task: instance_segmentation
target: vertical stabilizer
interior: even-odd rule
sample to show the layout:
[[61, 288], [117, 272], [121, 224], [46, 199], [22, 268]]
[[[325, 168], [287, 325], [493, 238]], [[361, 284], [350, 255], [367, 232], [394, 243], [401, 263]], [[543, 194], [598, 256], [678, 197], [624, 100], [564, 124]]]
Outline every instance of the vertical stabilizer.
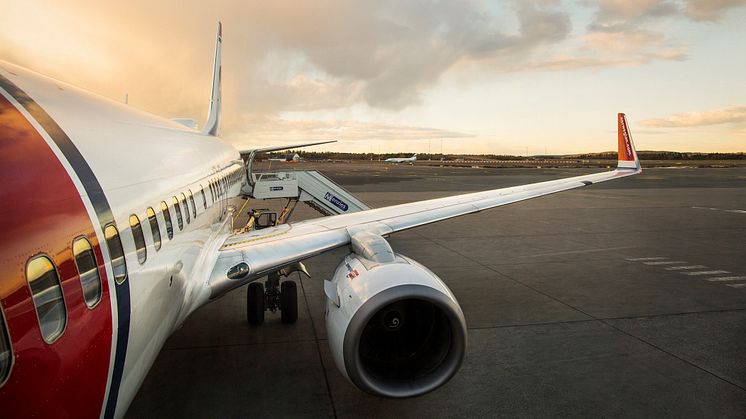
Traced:
[[212, 76], [212, 83], [211, 98], [207, 120], [203, 129], [203, 134], [217, 136], [220, 123], [221, 111], [221, 88], [222, 70], [221, 59], [222, 37], [222, 23], [218, 21], [218, 29], [215, 49], [213, 73]]
[[637, 154], [629, 129], [626, 118], [625, 113], [618, 113], [618, 164], [617, 168], [624, 169], [628, 169], [641, 170], [641, 166]]

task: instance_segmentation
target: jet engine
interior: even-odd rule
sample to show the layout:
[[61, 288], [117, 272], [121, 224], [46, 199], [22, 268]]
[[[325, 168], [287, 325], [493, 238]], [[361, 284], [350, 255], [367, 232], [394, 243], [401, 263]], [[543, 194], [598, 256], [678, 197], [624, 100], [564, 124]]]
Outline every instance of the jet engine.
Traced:
[[371, 233], [358, 233], [352, 237], [353, 253], [346, 256], [336, 269], [332, 280], [323, 283], [328, 300], [326, 308], [326, 324], [330, 347], [337, 367], [357, 387], [374, 395], [399, 398], [416, 396], [432, 391], [447, 382], [459, 369], [465, 353], [467, 337], [465, 320], [461, 309], [452, 293], [436, 275], [422, 265], [404, 256], [394, 253], [389, 245], [381, 236]]

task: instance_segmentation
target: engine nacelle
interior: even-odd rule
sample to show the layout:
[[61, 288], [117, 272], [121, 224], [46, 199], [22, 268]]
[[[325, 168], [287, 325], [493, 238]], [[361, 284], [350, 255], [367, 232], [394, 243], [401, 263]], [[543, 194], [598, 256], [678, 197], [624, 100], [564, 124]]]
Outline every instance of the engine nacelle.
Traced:
[[[465, 353], [467, 338], [466, 325], [462, 310], [451, 292], [435, 274], [415, 261], [392, 252], [384, 257], [371, 256], [374, 260], [358, 255], [359, 251], [346, 256], [336, 269], [332, 281], [325, 281], [325, 291], [327, 295], [326, 324], [330, 347], [338, 368], [357, 387], [371, 394], [388, 397], [410, 397], [430, 392], [447, 382], [459, 369]], [[364, 249], [373, 254], [377, 250], [375, 245]]]

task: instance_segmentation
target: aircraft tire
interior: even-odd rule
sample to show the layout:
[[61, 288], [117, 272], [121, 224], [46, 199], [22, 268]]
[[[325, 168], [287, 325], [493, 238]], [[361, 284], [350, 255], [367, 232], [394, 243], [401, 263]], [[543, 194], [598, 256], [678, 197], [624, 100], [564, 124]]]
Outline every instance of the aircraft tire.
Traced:
[[258, 326], [262, 324], [264, 320], [265, 304], [265, 296], [263, 283], [258, 282], [251, 282], [247, 288], [247, 319], [250, 326]]
[[293, 281], [285, 281], [281, 283], [280, 303], [280, 307], [282, 323], [289, 324], [295, 323], [298, 316], [297, 293], [297, 284]]

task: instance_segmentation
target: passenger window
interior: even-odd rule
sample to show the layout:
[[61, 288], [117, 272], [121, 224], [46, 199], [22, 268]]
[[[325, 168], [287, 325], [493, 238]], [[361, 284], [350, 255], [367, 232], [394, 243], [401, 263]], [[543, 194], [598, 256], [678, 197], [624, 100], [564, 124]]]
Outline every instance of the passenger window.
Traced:
[[165, 201], [161, 202], [161, 210], [165, 221], [167, 233], [168, 238], [171, 239], [173, 238], [173, 228], [172, 221], [169, 208]]
[[203, 202], [204, 209], [206, 210], [207, 208], [207, 202], [205, 192], [203, 187], [200, 183], [200, 189]]
[[126, 262], [124, 257], [124, 253], [118, 230], [111, 224], [105, 227], [104, 233], [111, 260], [112, 269], [115, 281], [119, 284], [123, 283], [127, 278], [127, 271]]
[[92, 308], [100, 301], [102, 293], [101, 288], [101, 282], [98, 269], [98, 266], [93, 249], [89, 241], [85, 237], [81, 237], [73, 241], [73, 254], [75, 263], [79, 276], [83, 292], [84, 299], [88, 308]]
[[181, 199], [181, 203], [184, 208], [184, 211], [187, 223], [190, 223], [191, 220], [190, 211], [189, 205], [187, 201], [186, 197], [184, 193], [180, 194]]
[[191, 190], [188, 190], [189, 194], [189, 198], [191, 205], [193, 218], [197, 219], [195, 218], [197, 217], [196, 206], [193, 194]]
[[40, 256], [30, 260], [26, 268], [26, 274], [36, 311], [42, 336], [45, 342], [52, 343], [63, 333], [66, 323], [66, 310], [59, 278], [55, 266], [47, 256]]
[[175, 197], [172, 197], [173, 202], [173, 206], [174, 206], [177, 218], [177, 222], [179, 229], [179, 230], [183, 230], [183, 220], [182, 216], [181, 209], [178, 199], [174, 196]]
[[161, 236], [159, 228], [159, 224], [154, 209], [150, 206], [146, 211], [146, 215], [148, 219], [154, 242], [154, 246], [157, 252], [161, 247]]
[[129, 219], [130, 227], [133, 237], [136, 249], [137, 256], [139, 264], [143, 264], [147, 258], [147, 253], [146, 244], [139, 218], [133, 214]]
[[4, 316], [2, 312], [2, 308], [0, 306], [0, 386], [4, 383], [8, 377], [12, 366], [12, 353], [8, 331], [5, 324]]

